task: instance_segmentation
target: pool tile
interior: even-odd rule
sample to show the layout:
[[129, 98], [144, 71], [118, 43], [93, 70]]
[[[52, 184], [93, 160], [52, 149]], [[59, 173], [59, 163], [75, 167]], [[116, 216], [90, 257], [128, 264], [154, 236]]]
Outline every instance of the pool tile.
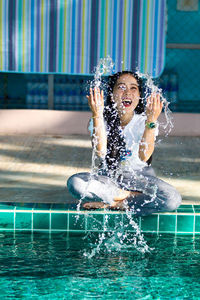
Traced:
[[185, 232], [185, 233], [189, 232], [193, 232], [194, 219], [194, 215], [190, 216], [192, 215], [187, 216], [185, 215], [177, 215], [177, 233]]
[[32, 227], [32, 213], [28, 213], [16, 212], [15, 221], [15, 228], [18, 229], [30, 229], [31, 231]]
[[51, 209], [52, 204], [50, 203], [36, 203], [34, 207], [34, 209], [39, 210], [47, 210]]
[[73, 203], [68, 203], [70, 204], [66, 204], [69, 210], [77, 211], [77, 205], [79, 204]]
[[195, 213], [200, 213], [200, 205], [194, 205], [194, 209]]
[[32, 203], [17, 203], [16, 206], [16, 211], [21, 210], [26, 210], [32, 212], [33, 208], [34, 208], [34, 204]]
[[103, 225], [103, 214], [99, 214], [101, 213], [97, 214], [88, 214], [87, 217], [87, 230], [93, 231], [97, 231], [101, 230], [102, 231], [104, 226]]
[[10, 229], [14, 230], [14, 212], [0, 212], [0, 230], [5, 229]]
[[13, 202], [1, 202], [0, 204], [0, 208], [5, 207], [9, 208], [7, 209], [11, 208], [11, 210], [14, 206], [15, 208], [15, 203]]
[[151, 231], [155, 232], [156, 231], [157, 233], [157, 226], [158, 216], [156, 215], [152, 215], [150, 216], [146, 216], [141, 218], [141, 230], [146, 232], [147, 231]]
[[51, 213], [51, 229], [60, 230], [58, 229], [65, 230], [67, 231], [68, 221], [68, 214], [66, 213]]
[[15, 203], [16, 209], [17, 210], [23, 210], [21, 209], [26, 210], [31, 210], [35, 207], [35, 203]]
[[36, 229], [45, 229], [45, 230], [49, 229], [49, 213], [33, 213], [33, 227], [34, 231]]
[[119, 226], [123, 226], [122, 218], [122, 214], [112, 214], [106, 213], [104, 216], [104, 230], [111, 231], [115, 229], [115, 228], [119, 228]]
[[[29, 207], [25, 204], [21, 203], [16, 207], [8, 204], [4, 203], [0, 204], [0, 229], [14, 230], [14, 225], [17, 230], [32, 230], [32, 224], [33, 226], [33, 230], [53, 230], [53, 232], [62, 231], [82, 233], [86, 231], [108, 231], [113, 230], [120, 226], [123, 226], [125, 230], [132, 232], [136, 230], [130, 225], [129, 220], [126, 214], [122, 212], [97, 211], [91, 212], [82, 211], [78, 214], [72, 210], [70, 211], [66, 209], [70, 205], [62, 204], [51, 204], [45, 205], [37, 204], [37, 207], [33, 208], [33, 203], [28, 203]], [[143, 232], [150, 232], [154, 233], [159, 231], [164, 233], [177, 233], [182, 234], [189, 233], [193, 234], [194, 218], [195, 216], [195, 231], [200, 234], [200, 215], [194, 215], [200, 212], [200, 205], [195, 205], [194, 208], [190, 205], [182, 205], [176, 214], [164, 213], [159, 214], [159, 219], [157, 214], [140, 218], [140, 227]], [[136, 219], [133, 218], [133, 221], [139, 224]], [[32, 212], [33, 214], [33, 225], [32, 222]], [[16, 215], [15, 222], [14, 221], [14, 215]], [[7, 212], [1, 210], [10, 210]], [[50, 216], [51, 218], [51, 225], [50, 222]]]
[[0, 204], [0, 210], [6, 210], [4, 209], [8, 210], [12, 210], [11, 211], [15, 209], [15, 207], [10, 205], [4, 204]]
[[77, 238], [84, 237], [86, 234], [86, 232], [82, 230], [81, 231], [77, 231], [76, 230], [68, 232], [68, 236], [73, 237], [79, 237]]
[[69, 213], [69, 228], [70, 232], [71, 230], [73, 231], [78, 230], [85, 231], [85, 215], [83, 214], [79, 214]]
[[193, 213], [194, 212], [193, 205], [180, 205], [182, 206], [178, 207], [177, 212], [180, 213], [180, 212], [185, 213]]
[[159, 233], [160, 231], [165, 232], [175, 232], [176, 230], [176, 215], [159, 215]]
[[200, 232], [200, 216], [195, 216], [195, 232]]
[[183, 204], [179, 206], [178, 209], [180, 209], [181, 208], [182, 209], [186, 209], [191, 208], [194, 206], [190, 204]]
[[[124, 229], [127, 231], [134, 232], [136, 231], [134, 227], [135, 224], [136, 228], [139, 227], [140, 227], [140, 223], [139, 218], [134, 218], [134, 216], [133, 214], [129, 220], [129, 217], [125, 214], [123, 215], [123, 219]], [[130, 223], [130, 222], [133, 224], [132, 226]]]
[[53, 205], [52, 203], [51, 209], [54, 210], [68, 210], [69, 208], [69, 204], [65, 203], [54, 203]]

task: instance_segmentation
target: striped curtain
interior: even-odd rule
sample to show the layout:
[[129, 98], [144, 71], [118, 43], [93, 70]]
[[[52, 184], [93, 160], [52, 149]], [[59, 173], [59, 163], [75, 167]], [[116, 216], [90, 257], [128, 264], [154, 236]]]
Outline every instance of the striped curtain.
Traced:
[[7, 72], [57, 73], [78, 74], [91, 74], [101, 58], [111, 57], [115, 66], [115, 71], [124, 70], [126, 69], [131, 70], [138, 68], [140, 72], [149, 74], [154, 77], [158, 77], [164, 68], [165, 52], [165, 0], [0, 0], [0, 71]]

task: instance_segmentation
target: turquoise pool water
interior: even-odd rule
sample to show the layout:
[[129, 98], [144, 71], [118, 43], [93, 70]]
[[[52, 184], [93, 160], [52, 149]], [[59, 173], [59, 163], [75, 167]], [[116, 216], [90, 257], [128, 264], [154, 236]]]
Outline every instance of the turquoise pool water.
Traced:
[[97, 235], [91, 235], [84, 238], [79, 236], [69, 237], [64, 234], [55, 234], [50, 236], [46, 234], [19, 234], [3, 233], [0, 236], [0, 299], [174, 299], [196, 299], [200, 298], [200, 237], [194, 239], [190, 236], [144, 236], [147, 243], [152, 250], [150, 252], [142, 253], [138, 251], [130, 244], [118, 246], [110, 243], [112, 249], [110, 253], [105, 246], [106, 238], [102, 244], [99, 251], [90, 259], [86, 256], [97, 246]]

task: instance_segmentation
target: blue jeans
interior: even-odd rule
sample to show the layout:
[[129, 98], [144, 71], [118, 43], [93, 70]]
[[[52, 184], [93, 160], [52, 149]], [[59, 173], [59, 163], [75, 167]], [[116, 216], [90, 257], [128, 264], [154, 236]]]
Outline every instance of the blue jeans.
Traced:
[[122, 176], [118, 176], [115, 180], [105, 175], [93, 175], [87, 172], [75, 174], [68, 179], [67, 186], [72, 196], [85, 202], [94, 201], [101, 201], [107, 204], [113, 204], [114, 200], [112, 199], [116, 196], [120, 189], [131, 191], [138, 191], [142, 193], [130, 196], [126, 198], [129, 209], [131, 209], [136, 216], [143, 216], [158, 212], [163, 212], [172, 211], [178, 208], [182, 200], [180, 195], [174, 187], [160, 179], [156, 177], [155, 173], [152, 167], [144, 167], [141, 171], [129, 172], [124, 172]]

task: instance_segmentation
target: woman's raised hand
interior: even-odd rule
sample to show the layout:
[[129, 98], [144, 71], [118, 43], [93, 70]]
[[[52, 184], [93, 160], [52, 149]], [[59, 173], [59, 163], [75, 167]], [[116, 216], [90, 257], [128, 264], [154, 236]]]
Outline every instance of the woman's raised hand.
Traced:
[[86, 96], [88, 100], [88, 103], [93, 114], [93, 116], [97, 117], [101, 117], [103, 116], [104, 104], [104, 96], [103, 89], [101, 92], [100, 89], [98, 87], [94, 87], [94, 93], [91, 87], [90, 90], [90, 95], [88, 96]]
[[156, 122], [158, 118], [162, 111], [163, 105], [163, 103], [160, 98], [160, 94], [153, 93], [150, 97], [147, 98], [146, 112], [147, 118], [147, 122]]

